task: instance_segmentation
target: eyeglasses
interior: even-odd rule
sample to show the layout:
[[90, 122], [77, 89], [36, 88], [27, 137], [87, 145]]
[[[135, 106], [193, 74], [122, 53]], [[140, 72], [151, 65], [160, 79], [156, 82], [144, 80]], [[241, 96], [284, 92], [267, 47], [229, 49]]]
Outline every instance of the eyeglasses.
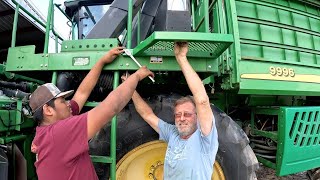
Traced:
[[181, 118], [182, 115], [187, 118], [191, 117], [194, 113], [195, 114], [197, 113], [185, 112], [184, 113], [178, 112], [180, 113], [175, 113], [174, 116], [176, 118]]

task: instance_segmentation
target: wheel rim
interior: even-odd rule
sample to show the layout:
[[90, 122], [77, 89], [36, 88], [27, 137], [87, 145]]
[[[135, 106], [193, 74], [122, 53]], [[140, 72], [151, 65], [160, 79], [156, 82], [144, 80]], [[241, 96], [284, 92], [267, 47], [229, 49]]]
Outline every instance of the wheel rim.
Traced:
[[[163, 169], [164, 161], [167, 145], [164, 141], [155, 140], [157, 141], [152, 141], [141, 145], [135, 148], [129, 152], [123, 157], [118, 161], [117, 165], [116, 176], [118, 180], [126, 180], [130, 179], [134, 180], [149, 179], [159, 180], [163, 179]], [[217, 160], [214, 165], [214, 172], [211, 180], [226, 180], [222, 169]]]
[[223, 171], [219, 163], [220, 162], [215, 161], [214, 166], [214, 172], [211, 179], [214, 180], [225, 180], [224, 172]]

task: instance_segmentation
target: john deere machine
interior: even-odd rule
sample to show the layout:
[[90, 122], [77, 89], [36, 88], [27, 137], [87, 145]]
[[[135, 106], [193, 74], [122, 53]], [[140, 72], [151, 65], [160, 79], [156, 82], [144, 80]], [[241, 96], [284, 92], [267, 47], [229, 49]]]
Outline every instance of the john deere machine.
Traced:
[[[48, 82], [53, 82], [62, 90], [76, 89], [87, 72], [104, 53], [120, 44], [124, 45], [142, 65], [145, 65], [155, 73], [155, 84], [148, 79], [141, 82], [137, 89], [150, 105], [158, 116], [173, 123], [172, 103], [179, 97], [190, 94], [188, 87], [174, 56], [173, 49], [174, 41], [189, 41], [188, 60], [202, 79], [211, 101], [219, 136], [219, 148], [214, 167], [213, 180], [232, 180], [255, 179], [259, 162], [268, 167], [275, 169], [276, 175], [281, 176], [306, 171], [310, 179], [320, 179], [320, 10], [320, 1], [316, 0], [81, 0], [67, 1], [62, 5], [54, 4], [53, 0], [49, 0], [48, 15], [45, 23], [35, 16], [20, 3], [13, 0], [0, 1], [0, 20], [5, 23], [0, 23], [0, 121], [0, 179], [18, 179], [22, 174], [27, 174], [27, 179], [37, 179], [33, 164], [35, 157], [30, 151], [30, 145], [34, 135], [35, 124], [28, 103], [28, 98], [38, 85]], [[90, 153], [100, 179], [161, 179], [163, 175], [163, 167], [166, 144], [158, 140], [158, 135], [137, 113], [131, 102], [123, 110], [90, 141]], [[120, 84], [119, 78], [122, 73], [135, 71], [138, 67], [126, 54], [119, 56], [113, 63], [106, 65], [97, 85], [86, 104], [85, 111], [95, 106]], [[54, 28], [54, 12], [61, 12], [69, 19], [70, 31], [70, 39], [62, 39]], [[56, 46], [56, 52], [48, 53], [49, 45]], [[51, 38], [55, 38], [55, 43], [48, 43]]]

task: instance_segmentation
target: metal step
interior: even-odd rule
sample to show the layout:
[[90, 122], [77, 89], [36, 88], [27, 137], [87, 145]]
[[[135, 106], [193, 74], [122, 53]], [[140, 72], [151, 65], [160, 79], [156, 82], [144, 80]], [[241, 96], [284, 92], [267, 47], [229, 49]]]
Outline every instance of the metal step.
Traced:
[[218, 58], [234, 41], [233, 35], [229, 34], [204, 33], [193, 32], [155, 32], [133, 49], [133, 54], [137, 56], [173, 56], [174, 54], [173, 49], [175, 41], [185, 41], [189, 42], [189, 46], [188, 57]]
[[112, 159], [113, 161], [112, 157], [106, 156], [102, 156], [90, 155], [92, 162], [97, 163], [112, 163]]

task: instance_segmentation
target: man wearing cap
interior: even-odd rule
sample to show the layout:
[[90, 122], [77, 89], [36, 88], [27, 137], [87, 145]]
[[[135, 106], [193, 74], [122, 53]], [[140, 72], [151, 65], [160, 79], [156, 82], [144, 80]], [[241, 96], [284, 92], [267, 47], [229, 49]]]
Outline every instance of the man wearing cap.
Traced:
[[121, 111], [131, 98], [134, 91], [139, 81], [148, 76], [153, 76], [153, 73], [145, 67], [139, 69], [122, 84], [108, 95], [100, 104], [86, 113], [80, 114], [79, 113], [97, 82], [104, 65], [112, 62], [123, 50], [122, 46], [112, 49], [101, 58], [98, 61], [92, 68], [88, 74], [81, 83], [70, 102], [64, 99], [71, 95], [74, 91], [61, 92], [54, 84], [50, 83], [45, 84], [37, 88], [31, 95], [29, 104], [34, 114], [34, 118], [38, 124], [35, 137], [33, 141], [31, 149], [36, 155], [36, 160], [35, 164], [39, 180], [94, 180], [98, 179], [89, 155], [89, 149], [88, 140], [92, 138], [105, 124], [111, 120], [114, 115]]

